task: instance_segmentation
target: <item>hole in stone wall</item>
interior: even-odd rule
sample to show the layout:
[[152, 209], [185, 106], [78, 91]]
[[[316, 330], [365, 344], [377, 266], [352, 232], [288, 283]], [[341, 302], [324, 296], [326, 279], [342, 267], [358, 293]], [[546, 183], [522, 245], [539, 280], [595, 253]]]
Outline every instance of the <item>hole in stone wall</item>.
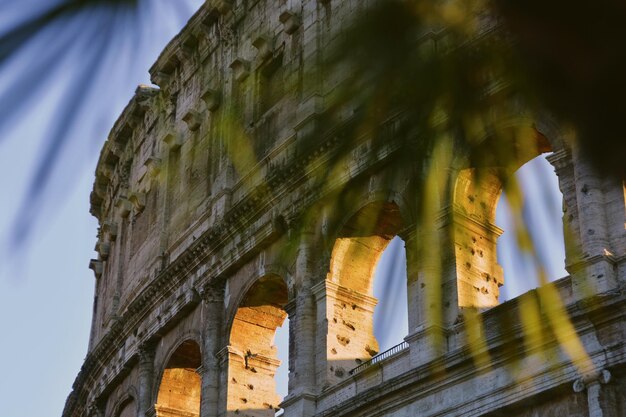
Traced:
[[349, 375], [349, 371], [383, 351], [398, 344], [408, 332], [408, 320], [405, 249], [402, 239], [395, 237], [402, 227], [402, 220], [398, 206], [392, 202], [374, 202], [363, 207], [344, 224], [334, 245], [331, 257], [329, 280], [334, 284], [327, 287], [328, 334], [327, 338], [328, 382], [337, 382]]
[[274, 416], [287, 390], [288, 348], [288, 325], [287, 314], [283, 308], [287, 301], [287, 287], [282, 278], [274, 275], [268, 275], [256, 281], [246, 294], [235, 315], [231, 329], [228, 362], [228, 374], [227, 415], [239, 415], [259, 417]]
[[[552, 281], [568, 275], [564, 266], [565, 252], [562, 219], [562, 195], [559, 189], [558, 180], [553, 168], [546, 159], [546, 153], [529, 161], [516, 171], [515, 176], [523, 198], [523, 203], [521, 211], [523, 222], [531, 237], [533, 246], [538, 256], [539, 263], [544, 270], [548, 281]], [[505, 302], [539, 286], [538, 270], [534, 258], [527, 252], [521, 250], [515, 235], [512, 210], [506, 191], [503, 191], [497, 206], [495, 222], [504, 232], [497, 242], [497, 253], [498, 263], [502, 266], [504, 274], [504, 284], [500, 289], [499, 302]]]
[[191, 417], [200, 415], [200, 409], [201, 378], [197, 370], [201, 365], [201, 359], [200, 348], [196, 342], [188, 340], [182, 343], [171, 356], [167, 364], [162, 376], [156, 403], [155, 408], [159, 417], [165, 417], [186, 416]]
[[133, 399], [130, 399], [122, 406], [120, 411], [117, 413], [116, 417], [135, 417], [136, 415], [136, 407], [135, 403]]
[[379, 344], [379, 348], [382, 352], [402, 342], [404, 338], [408, 333], [407, 277], [406, 266], [406, 254], [404, 241], [398, 235], [391, 240], [383, 252], [376, 267], [374, 282], [374, 297], [379, 300], [374, 312], [374, 333]]
[[278, 358], [281, 362], [276, 372], [276, 390], [280, 397], [284, 399], [287, 395], [288, 391], [289, 355], [289, 320], [287, 317], [283, 324], [275, 330], [274, 345], [276, 346]]

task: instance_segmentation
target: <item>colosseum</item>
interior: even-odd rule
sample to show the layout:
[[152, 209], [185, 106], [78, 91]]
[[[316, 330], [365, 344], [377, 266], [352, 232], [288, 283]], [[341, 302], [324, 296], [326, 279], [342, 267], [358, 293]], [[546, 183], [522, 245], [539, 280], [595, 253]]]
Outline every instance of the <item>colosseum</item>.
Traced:
[[[354, 0], [208, 0], [164, 50], [149, 72], [156, 87], [140, 86], [117, 121], [101, 151], [91, 198], [91, 212], [99, 221], [96, 259], [91, 260], [96, 286], [88, 354], [66, 403], [63, 417], [356, 416], [545, 416], [616, 417], [626, 415], [626, 284], [625, 186], [622, 181], [598, 176], [567, 138], [571, 133], [546, 117], [526, 117], [522, 111], [512, 123], [534, 132], [534, 145], [519, 161], [519, 166], [547, 151], [563, 196], [563, 226], [571, 244], [566, 245], [566, 276], [500, 304], [498, 295], [504, 277], [495, 252], [501, 229], [495, 226], [494, 213], [503, 186], [496, 175], [477, 182], [471, 162], [462, 151], [453, 152], [442, 176], [452, 192], [441, 195], [424, 183], [424, 167], [413, 162], [405, 143], [395, 138], [401, 113], [385, 115], [384, 122], [349, 139], [337, 132], [355, 113], [346, 107], [335, 127], [321, 122], [329, 98], [351, 71], [345, 68], [323, 69], [324, 53], [342, 38], [342, 26], [367, 3]], [[374, 332], [374, 272], [382, 252], [397, 235], [405, 246], [408, 333], [400, 343], [381, 353]], [[287, 395], [279, 394], [276, 375], [280, 362], [274, 334], [288, 322]], [[434, 191], [431, 219], [425, 224], [421, 193]], [[437, 34], [425, 34], [424, 42], [437, 43]]]

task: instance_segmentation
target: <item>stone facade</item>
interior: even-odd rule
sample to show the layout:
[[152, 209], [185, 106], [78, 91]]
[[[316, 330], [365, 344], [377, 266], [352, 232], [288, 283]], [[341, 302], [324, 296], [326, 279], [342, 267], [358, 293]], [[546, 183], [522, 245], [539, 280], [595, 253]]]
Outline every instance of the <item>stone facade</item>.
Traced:
[[[447, 172], [454, 190], [451, 198], [441, 198], [434, 227], [445, 256], [439, 267], [418, 256], [425, 232], [416, 224], [418, 208], [415, 183], [421, 170], [397, 155], [405, 150], [393, 137], [393, 116], [389, 117], [389, 140], [375, 146], [367, 133], [348, 147], [333, 133], [310, 139], [327, 98], [345, 74], [329, 73], [320, 84], [306, 76], [319, 66], [325, 50], [340, 38], [342, 24], [363, 6], [359, 1], [218, 0], [207, 2], [163, 52], [149, 72], [158, 88], [140, 86], [114, 127], [100, 154], [90, 208], [99, 221], [98, 258], [89, 263], [97, 279], [89, 353], [65, 406], [64, 417], [193, 416], [272, 416], [280, 406], [287, 417], [338, 416], [626, 416], [625, 279], [626, 275], [625, 190], [622, 182], [598, 177], [553, 122], [521, 117], [515, 122], [535, 130], [540, 138], [535, 154], [549, 150], [564, 198], [564, 226], [574, 238], [565, 263], [570, 276], [498, 306], [498, 289], [504, 280], [495, 253], [499, 233], [493, 218], [501, 186], [496, 178], [476, 184], [469, 168], [456, 158]], [[378, 257], [396, 234], [406, 242], [409, 334], [404, 345], [356, 373], [349, 372], [379, 353], [373, 333], [373, 273]], [[287, 316], [290, 320], [289, 395], [281, 401], [275, 391], [274, 374], [279, 363], [272, 338]], [[561, 323], [547, 302], [550, 294], [558, 296], [570, 321]], [[431, 322], [431, 294], [441, 294], [442, 320]], [[572, 345], [583, 350], [588, 361], [578, 363]], [[442, 277], [434, 290], [429, 276], [435, 270]], [[333, 176], [323, 176], [333, 160]]]

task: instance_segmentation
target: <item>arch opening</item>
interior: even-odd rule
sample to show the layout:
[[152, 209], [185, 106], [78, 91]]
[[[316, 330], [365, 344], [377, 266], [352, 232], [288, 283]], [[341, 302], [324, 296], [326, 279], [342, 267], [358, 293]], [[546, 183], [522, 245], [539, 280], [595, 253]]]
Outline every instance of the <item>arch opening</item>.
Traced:
[[201, 378], [197, 371], [201, 364], [201, 354], [199, 346], [195, 341], [187, 340], [180, 345], [171, 356], [166, 365], [159, 388], [155, 409], [158, 417], [191, 417], [200, 415]]
[[545, 153], [530, 160], [514, 173], [520, 196], [524, 198], [519, 209], [524, 226], [528, 232], [537, 258], [521, 248], [516, 238], [513, 212], [506, 189], [502, 192], [496, 209], [495, 223], [505, 231], [498, 240], [497, 251], [498, 262], [502, 265], [505, 282], [500, 291], [499, 302], [505, 302], [539, 286], [542, 280], [539, 276], [540, 268], [545, 275], [543, 279], [550, 282], [568, 275], [565, 269], [565, 251], [563, 227], [561, 219], [563, 209], [562, 205], [563, 197], [559, 189], [558, 177], [547, 160]]
[[[509, 225], [504, 225], [505, 229], [498, 226], [503, 224], [496, 221], [496, 211], [503, 189], [515, 190], [516, 183], [514, 173], [521, 167], [545, 153], [552, 152], [552, 146], [549, 140], [533, 126], [515, 124], [511, 124], [496, 137], [488, 137], [484, 144], [500, 149], [500, 153], [492, 151], [486, 154], [491, 156], [483, 159], [480, 165], [460, 170], [453, 191], [454, 251], [458, 307], [462, 309], [467, 307], [482, 310], [498, 305], [501, 299], [500, 289], [504, 284], [504, 273], [497, 254], [499, 246], [509, 238], [499, 239], [505, 230], [513, 230]], [[496, 143], [508, 141], [506, 148], [498, 148]], [[533, 226], [526, 223], [525, 228]], [[515, 233], [506, 233], [509, 237]], [[514, 197], [520, 197], [517, 192]], [[495, 138], [498, 142], [490, 141]], [[555, 224], [562, 223], [556, 220]]]
[[115, 414], [116, 417], [135, 417], [136, 415], [136, 407], [134, 399], [132, 397], [124, 401], [119, 408], [119, 409]]
[[[373, 202], [363, 207], [344, 224], [333, 246], [326, 289], [326, 315], [328, 323], [327, 341], [328, 379], [330, 383], [338, 382], [348, 376], [353, 369], [401, 341], [408, 331], [408, 314], [406, 290], [406, 259], [403, 242], [397, 235], [401, 230], [403, 224], [398, 205], [392, 202]], [[399, 311], [400, 317], [394, 316]]]
[[408, 306], [407, 283], [406, 251], [404, 240], [396, 235], [389, 243], [382, 253], [375, 269], [373, 295], [379, 301], [374, 311], [374, 334], [379, 344], [380, 352], [385, 351], [401, 343], [408, 334]]
[[231, 326], [228, 351], [228, 375], [227, 412], [229, 416], [265, 417], [272, 416], [278, 411], [284, 389], [284, 381], [281, 382], [281, 392], [278, 391], [276, 374], [281, 363], [278, 353], [278, 345], [282, 348], [287, 342], [284, 330], [288, 325], [287, 314], [284, 308], [288, 300], [288, 289], [283, 279], [275, 275], [268, 275], [257, 280], [248, 291], [239, 305]]

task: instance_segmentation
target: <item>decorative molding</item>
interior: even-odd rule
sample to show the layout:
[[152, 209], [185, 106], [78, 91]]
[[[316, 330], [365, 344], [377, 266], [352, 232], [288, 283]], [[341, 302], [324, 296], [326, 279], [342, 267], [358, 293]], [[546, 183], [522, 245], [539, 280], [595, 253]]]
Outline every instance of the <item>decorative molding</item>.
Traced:
[[212, 112], [216, 111], [219, 107], [221, 103], [221, 95], [219, 91], [210, 88], [205, 90], [201, 97], [209, 111]]
[[286, 34], [291, 35], [297, 31], [301, 24], [299, 17], [296, 13], [288, 10], [281, 13], [279, 17], [280, 22], [283, 24], [283, 29]]
[[185, 137], [174, 132], [168, 132], [163, 138], [163, 142], [168, 146], [170, 150], [176, 150], [180, 148], [184, 143], [185, 141]]
[[121, 218], [125, 218], [129, 215], [132, 210], [132, 204], [127, 198], [121, 197], [116, 200], [115, 205], [118, 211], [118, 213]]
[[145, 194], [140, 192], [133, 192], [128, 196], [128, 201], [130, 201], [134, 208], [136, 213], [141, 213], [145, 207], [146, 202], [145, 201]]
[[258, 57], [259, 61], [264, 61], [268, 59], [272, 56], [273, 52], [273, 40], [270, 36], [264, 35], [259, 35], [252, 41], [252, 45], [256, 48], [258, 53], [257, 57]]
[[189, 130], [192, 131], [196, 131], [200, 127], [202, 118], [201, 117], [200, 113], [194, 110], [188, 110], [186, 114], [182, 117], [182, 120], [186, 123]]
[[219, 13], [223, 15], [227, 14], [228, 12], [232, 10], [233, 6], [233, 0], [212, 0], [212, 4]]
[[116, 222], [112, 221], [104, 221], [102, 227], [102, 232], [104, 233], [105, 239], [111, 241], [115, 241], [117, 237], [118, 233], [118, 225]]
[[154, 366], [154, 360], [156, 351], [156, 347], [154, 343], [145, 342], [141, 344], [138, 351], [139, 357], [139, 365], [140, 371], [151, 371]]
[[166, 73], [162, 71], [156, 71], [151, 77], [151, 81], [156, 85], [157, 85], [163, 89], [166, 89], [171, 79], [171, 74]]
[[110, 252], [110, 244], [107, 242], [101, 240], [96, 243], [94, 250], [99, 253], [101, 259], [103, 260], [107, 260], [109, 256]]
[[220, 304], [224, 302], [225, 293], [224, 286], [217, 286], [212, 284], [204, 287], [200, 287], [197, 291], [199, 296], [204, 302], [209, 303], [220, 303]]
[[113, 176], [115, 167], [109, 164], [103, 164], [99, 166], [99, 171], [102, 175], [108, 179], [111, 179]]
[[147, 169], [148, 175], [152, 178], [153, 178], [157, 177], [161, 170], [161, 167], [162, 163], [161, 159], [154, 156], [149, 156], [144, 163], [144, 165]]
[[196, 50], [197, 52], [198, 40], [193, 34], [189, 34], [185, 39], [181, 41], [177, 50], [177, 56], [178, 60], [182, 62], [187, 60], [191, 58]]
[[609, 383], [612, 379], [612, 375], [609, 370], [605, 369], [600, 370], [602, 371], [592, 373], [588, 375], [583, 376], [575, 380], [572, 386], [574, 392], [579, 393], [585, 390], [589, 385], [597, 382], [604, 385]]
[[246, 60], [241, 58], [236, 58], [229, 66], [233, 71], [234, 77], [236, 81], [240, 82], [244, 80], [249, 74], [250, 63]]
[[96, 278], [100, 278], [103, 272], [103, 262], [100, 260], [95, 259], [91, 259], [89, 263], [89, 269], [93, 270], [96, 277]]

